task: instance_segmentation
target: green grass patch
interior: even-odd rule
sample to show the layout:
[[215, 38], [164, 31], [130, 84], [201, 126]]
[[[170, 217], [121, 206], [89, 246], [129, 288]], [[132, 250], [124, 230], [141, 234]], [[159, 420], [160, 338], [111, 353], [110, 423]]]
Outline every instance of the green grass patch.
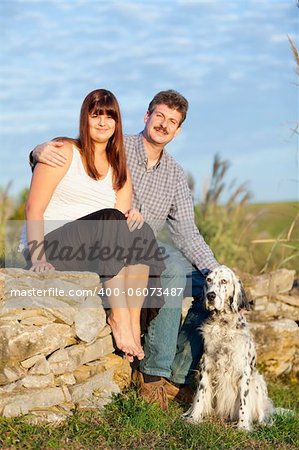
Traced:
[[168, 412], [164, 412], [156, 405], [148, 405], [138, 398], [133, 388], [121, 395], [115, 396], [111, 404], [107, 405], [103, 411], [78, 411], [62, 425], [55, 427], [50, 425], [36, 426], [28, 424], [26, 417], [13, 419], [0, 418], [0, 443], [1, 449], [60, 449], [192, 449], [196, 450], [205, 449], [297, 449], [299, 445], [298, 436], [299, 423], [298, 406], [299, 389], [298, 385], [274, 381], [269, 383], [269, 392], [276, 406], [290, 408], [298, 413], [287, 415], [275, 416], [271, 427], [255, 426], [253, 434], [240, 431], [225, 423], [213, 418], [197, 426], [184, 423], [180, 417], [185, 408], [172, 401]]
[[299, 257], [299, 217], [298, 202], [278, 202], [276, 203], [260, 203], [239, 205], [235, 204], [210, 204], [203, 209], [203, 205], [195, 205], [195, 221], [200, 231], [220, 262], [245, 272], [256, 274], [281, 268], [294, 269], [298, 267]]
[[[244, 209], [244, 213], [253, 217], [256, 218], [255, 223], [255, 228], [257, 235], [272, 238], [276, 238], [282, 234], [286, 234], [299, 211], [298, 204], [297, 202], [274, 202], [272, 203], [255, 203], [247, 205]], [[294, 238], [299, 239], [299, 228], [297, 224], [292, 234]]]
[[299, 214], [298, 203], [294, 202], [282, 202], [280, 203], [254, 204], [246, 206], [244, 213], [247, 219], [254, 223], [251, 237], [252, 241], [259, 241], [252, 244], [250, 249], [253, 266], [259, 268], [259, 270], [267, 271], [284, 267], [290, 269], [294, 269], [298, 267], [299, 259]]

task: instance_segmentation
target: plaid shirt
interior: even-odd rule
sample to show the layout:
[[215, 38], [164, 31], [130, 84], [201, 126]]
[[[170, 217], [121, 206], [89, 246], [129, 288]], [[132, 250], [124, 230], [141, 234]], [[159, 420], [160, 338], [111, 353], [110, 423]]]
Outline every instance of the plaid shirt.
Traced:
[[147, 155], [144, 146], [142, 132], [138, 135], [124, 137], [128, 165], [131, 173], [133, 186], [133, 207], [138, 209], [142, 214], [146, 222], [150, 224], [156, 234], [167, 224], [173, 241], [176, 247], [181, 250], [185, 257], [200, 270], [207, 269], [212, 269], [219, 265], [210, 249], [199, 232], [194, 222], [194, 213], [192, 196], [183, 170], [173, 158], [164, 149], [160, 159], [153, 168], [147, 169]]

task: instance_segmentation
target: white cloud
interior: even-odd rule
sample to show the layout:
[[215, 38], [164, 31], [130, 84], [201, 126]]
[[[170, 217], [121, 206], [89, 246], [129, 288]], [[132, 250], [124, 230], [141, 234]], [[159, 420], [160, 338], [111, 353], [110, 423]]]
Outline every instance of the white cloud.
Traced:
[[282, 33], [277, 33], [279, 34], [272, 34], [270, 37], [270, 42], [279, 43], [284, 43], [288, 42], [288, 38], [286, 34]]
[[233, 71], [228, 74], [228, 78], [234, 81], [238, 81], [244, 79], [245, 75], [244, 72], [238, 71]]

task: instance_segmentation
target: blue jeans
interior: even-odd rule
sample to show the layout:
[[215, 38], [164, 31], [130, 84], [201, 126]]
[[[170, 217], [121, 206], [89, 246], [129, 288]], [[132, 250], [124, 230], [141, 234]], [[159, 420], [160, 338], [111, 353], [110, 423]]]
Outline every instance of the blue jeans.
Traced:
[[[146, 374], [162, 376], [174, 382], [188, 384], [192, 382], [192, 376], [202, 354], [202, 339], [197, 327], [208, 317], [207, 312], [202, 309], [201, 305], [204, 276], [190, 264], [177, 249], [162, 244], [166, 247], [168, 257], [165, 261], [166, 268], [161, 277], [161, 283], [164, 292], [176, 292], [177, 295], [164, 295], [165, 304], [160, 310], [158, 315], [151, 323], [145, 336], [144, 343], [145, 358], [140, 363], [140, 370]], [[182, 326], [181, 325], [182, 301], [186, 289], [186, 295], [195, 297]]]

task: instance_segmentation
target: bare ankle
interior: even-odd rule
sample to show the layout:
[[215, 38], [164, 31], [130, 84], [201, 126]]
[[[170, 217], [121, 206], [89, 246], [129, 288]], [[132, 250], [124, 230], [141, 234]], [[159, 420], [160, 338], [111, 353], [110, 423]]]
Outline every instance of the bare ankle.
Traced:
[[127, 310], [124, 308], [120, 308], [116, 310], [111, 310], [111, 311], [108, 316], [108, 324], [110, 320], [111, 321], [115, 323], [125, 322], [130, 320], [130, 316], [128, 310]]

